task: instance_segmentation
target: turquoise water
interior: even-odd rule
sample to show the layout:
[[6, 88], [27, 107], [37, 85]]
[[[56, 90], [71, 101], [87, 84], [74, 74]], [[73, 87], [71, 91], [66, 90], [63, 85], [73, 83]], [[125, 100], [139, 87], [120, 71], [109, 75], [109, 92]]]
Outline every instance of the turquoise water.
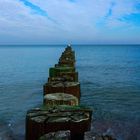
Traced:
[[[77, 63], [77, 67], [81, 84], [82, 95], [81, 102], [82, 104], [86, 104], [93, 108], [93, 119], [92, 130], [99, 132], [108, 133], [116, 136], [120, 140], [140, 140], [140, 46], [135, 46], [131, 45], [127, 46], [86, 46], [83, 45], [79, 46], [72, 46], [76, 52]], [[42, 88], [43, 84], [47, 81], [49, 67], [53, 66], [58, 60], [65, 46], [0, 46], [0, 96], [1, 94], [0, 103], [0, 139], [5, 140], [20, 140], [24, 139], [24, 122], [26, 111], [42, 103], [42, 96], [43, 98]]]

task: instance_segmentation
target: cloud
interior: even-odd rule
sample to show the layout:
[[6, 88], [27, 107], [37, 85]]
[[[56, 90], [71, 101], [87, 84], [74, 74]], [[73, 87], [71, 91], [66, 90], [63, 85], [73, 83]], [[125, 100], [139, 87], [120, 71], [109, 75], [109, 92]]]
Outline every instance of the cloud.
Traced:
[[[123, 42], [123, 39], [130, 41], [130, 36], [127, 35], [131, 33], [131, 41], [133, 44], [133, 38], [139, 38], [134, 34], [138, 31], [140, 31], [139, 22], [140, 24], [140, 2], [137, 0], [105, 0], [107, 1], [101, 0], [47, 0], [43, 1], [39, 0], [1, 0], [0, 3], [1, 6], [0, 11], [0, 44], [13, 43], [36, 44], [57, 43], [65, 43], [69, 42], [76, 43], [96, 43], [101, 42], [106, 43]], [[136, 41], [139, 42], [140, 38]]]
[[38, 6], [33, 4], [30, 2], [26, 0], [19, 0], [24, 3], [24, 5], [29, 7], [30, 8], [37, 14], [48, 17], [48, 15], [46, 11], [42, 9]]
[[76, 2], [76, 0], [68, 0], [71, 2]]
[[120, 18], [120, 21], [128, 23], [126, 22], [129, 22], [131, 24], [135, 24], [135, 26], [139, 26], [140, 24], [140, 13], [133, 13], [131, 14], [125, 15]]
[[24, 5], [28, 7], [33, 11], [32, 14], [36, 14], [46, 17], [53, 22], [55, 22], [55, 20], [54, 20], [50, 17], [49, 16], [47, 12], [48, 11], [46, 11], [42, 9], [38, 6], [32, 3], [27, 0], [18, 0], [22, 2], [23, 2]]
[[111, 16], [112, 16], [113, 8], [115, 5], [115, 3], [113, 1], [110, 5], [110, 9], [109, 7], [108, 12], [105, 17], [106, 18], [107, 18]]

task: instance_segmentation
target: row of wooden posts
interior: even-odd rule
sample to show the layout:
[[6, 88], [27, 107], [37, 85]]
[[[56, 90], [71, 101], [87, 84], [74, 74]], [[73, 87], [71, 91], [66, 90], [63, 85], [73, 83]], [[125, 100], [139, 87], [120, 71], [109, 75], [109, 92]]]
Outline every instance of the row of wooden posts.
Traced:
[[70, 132], [70, 138], [68, 139], [75, 140], [83, 140], [84, 138], [84, 134], [85, 132], [90, 130], [92, 115], [92, 110], [89, 108], [85, 106], [81, 106], [80, 103], [81, 92], [80, 88], [80, 84], [78, 78], [78, 72], [76, 71], [75, 62], [75, 53], [72, 49], [70, 45], [68, 45], [65, 49], [60, 58], [58, 64], [55, 64], [55, 66], [49, 69], [49, 77], [47, 83], [44, 84], [43, 89], [43, 105], [38, 108], [30, 109], [32, 110], [27, 111], [26, 120], [26, 140], [38, 140], [40, 139], [45, 135], [52, 132], [56, 132], [61, 130], [66, 131], [64, 130], [69, 130]]

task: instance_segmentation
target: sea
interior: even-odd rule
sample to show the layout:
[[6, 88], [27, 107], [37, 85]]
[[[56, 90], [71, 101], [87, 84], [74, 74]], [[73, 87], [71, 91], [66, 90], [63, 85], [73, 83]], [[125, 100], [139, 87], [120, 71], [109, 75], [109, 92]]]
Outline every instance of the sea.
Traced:
[[[113, 136], [119, 140], [140, 140], [140, 45], [73, 45], [76, 55], [76, 67], [79, 74], [79, 80], [81, 84], [81, 104], [89, 106], [93, 109], [93, 119], [91, 128], [91, 132], [102, 134], [108, 134]], [[43, 94], [43, 84], [47, 82], [50, 67], [53, 67], [57, 63], [60, 56], [66, 45], [16, 45], [2, 46], [1, 44], [0, 49], [0, 140], [24, 140], [25, 130], [25, 118], [27, 110], [38, 106], [42, 104]]]

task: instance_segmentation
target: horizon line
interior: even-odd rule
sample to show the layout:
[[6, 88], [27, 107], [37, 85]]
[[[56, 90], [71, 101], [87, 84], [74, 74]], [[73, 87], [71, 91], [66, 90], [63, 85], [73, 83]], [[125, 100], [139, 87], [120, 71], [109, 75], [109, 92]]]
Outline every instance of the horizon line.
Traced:
[[[66, 44], [0, 44], [0, 46], [58, 46], [67, 45], [70, 43]], [[117, 43], [119, 44], [114, 43], [116, 44], [69, 44], [72, 46], [77, 45], [85, 46], [84, 45], [92, 46], [90, 45], [94, 46], [98, 45], [99, 46], [111, 45], [109, 46], [113, 45], [115, 46], [116, 45], [116, 46], [123, 45], [123, 46], [130, 45], [140, 45], [140, 44], [123, 44]]]

